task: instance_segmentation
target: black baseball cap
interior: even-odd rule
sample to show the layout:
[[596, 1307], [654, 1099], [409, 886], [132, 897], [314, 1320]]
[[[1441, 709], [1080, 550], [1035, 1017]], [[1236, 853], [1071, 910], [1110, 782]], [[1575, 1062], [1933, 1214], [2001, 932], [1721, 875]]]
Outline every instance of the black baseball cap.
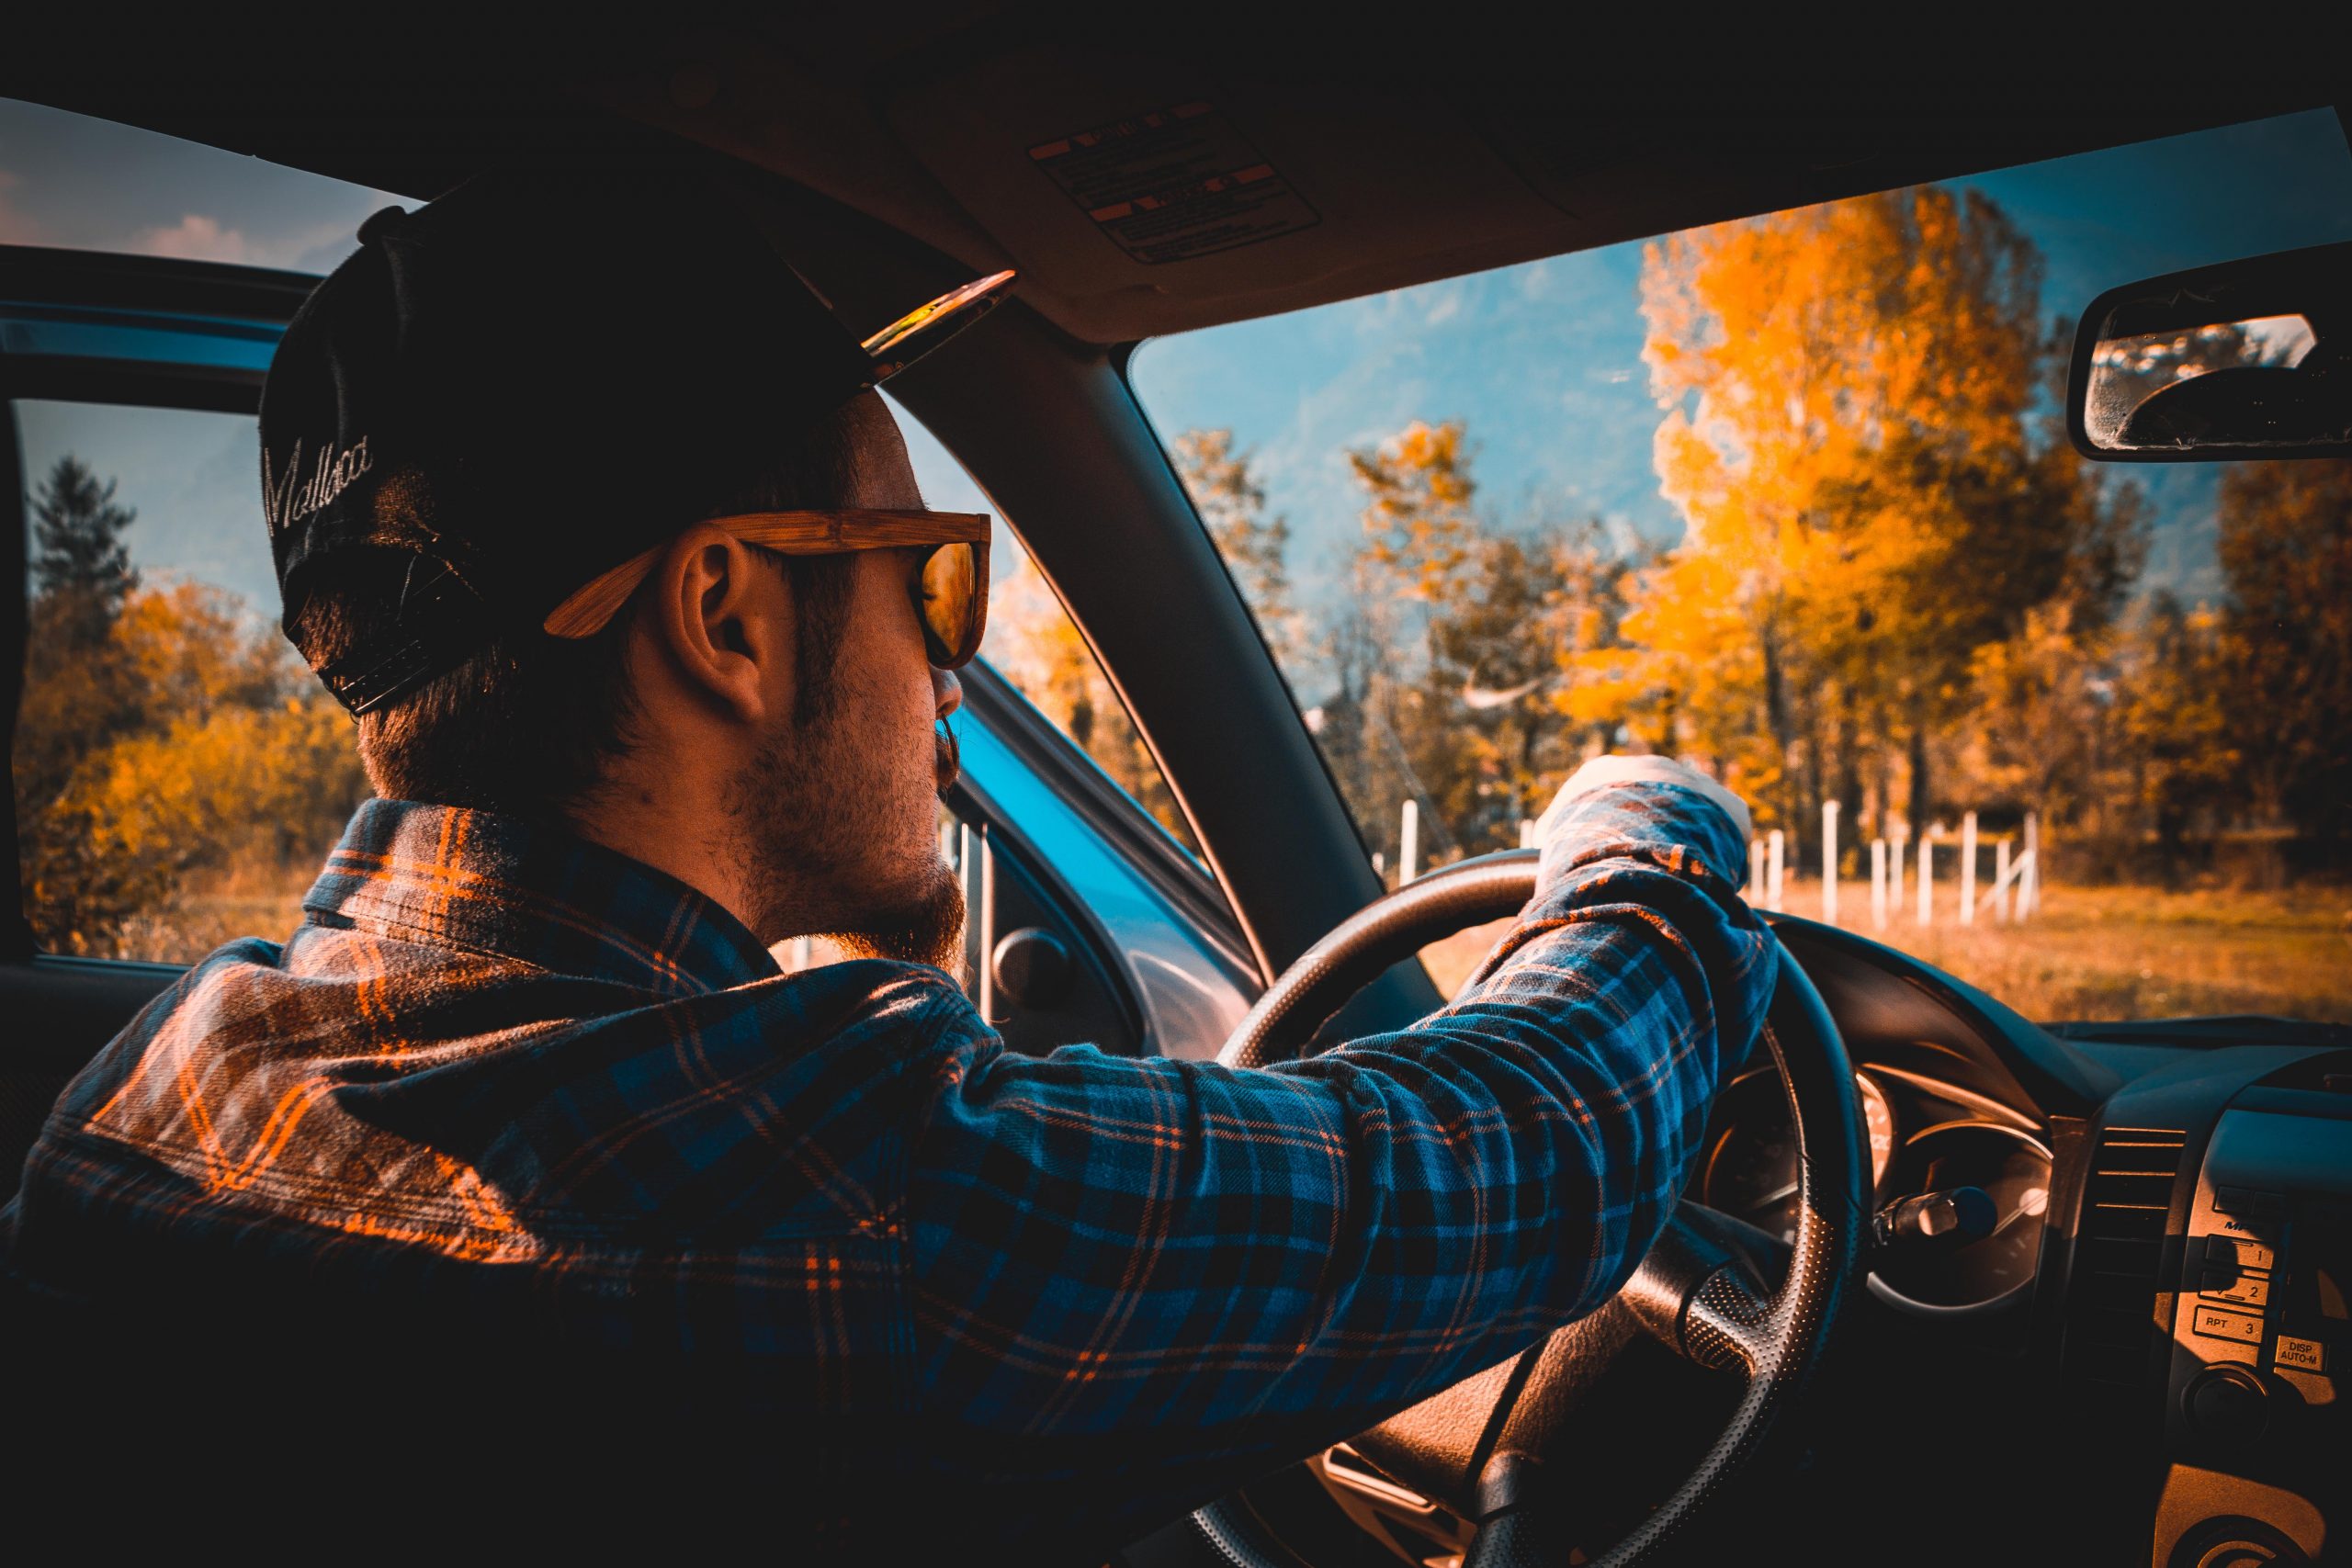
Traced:
[[[314, 290], [284, 333], [264, 388], [260, 422], [264, 505], [282, 599], [282, 629], [355, 716], [388, 703], [462, 662], [503, 633], [532, 627], [580, 585], [719, 508], [796, 436], [980, 315], [1013, 276], [1006, 271], [957, 288], [862, 341], [795, 272], [772, 240], [776, 221], [751, 195], [702, 170], [666, 168], [581, 173], [518, 170], [481, 175], [413, 212], [387, 208], [360, 227], [360, 248]], [[330, 574], [343, 590], [380, 596], [398, 610], [391, 629], [323, 665], [303, 643], [303, 608]]]

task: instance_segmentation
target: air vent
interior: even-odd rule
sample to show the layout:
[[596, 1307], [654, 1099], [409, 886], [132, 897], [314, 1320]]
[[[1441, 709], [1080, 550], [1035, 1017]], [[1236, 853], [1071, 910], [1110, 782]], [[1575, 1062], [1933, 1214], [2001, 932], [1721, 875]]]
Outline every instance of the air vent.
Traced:
[[2069, 1321], [2064, 1364], [2068, 1384], [2094, 1396], [2134, 1393], [2147, 1387], [2154, 1347], [2165, 1331], [2155, 1316], [2167, 1217], [2187, 1141], [2184, 1132], [2167, 1129], [2109, 1127], [2102, 1131], [2093, 1157], [2069, 1287]]

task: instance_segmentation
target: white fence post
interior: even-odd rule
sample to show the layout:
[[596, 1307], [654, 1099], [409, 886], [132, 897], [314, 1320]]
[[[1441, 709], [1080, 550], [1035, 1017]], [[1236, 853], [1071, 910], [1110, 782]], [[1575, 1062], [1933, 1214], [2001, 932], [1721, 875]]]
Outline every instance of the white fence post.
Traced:
[[1884, 838], [1875, 838], [1871, 844], [1871, 917], [1874, 930], [1883, 930], [1887, 925], [1889, 885], [1889, 843]]
[[1889, 846], [1889, 909], [1898, 911], [1903, 907], [1909, 829], [1907, 823], [1897, 823], [1892, 832]]
[[995, 891], [996, 872], [992, 840], [985, 824], [978, 834], [979, 940], [978, 946], [978, 1010], [982, 1020], [993, 1022], [994, 989], [993, 955], [997, 941]]
[[1538, 848], [1536, 837], [1537, 823], [1535, 818], [1522, 818], [1519, 825], [1519, 844], [1521, 849]]
[[1767, 908], [1778, 911], [1784, 910], [1784, 832], [1779, 829], [1770, 830], [1767, 840], [1768, 892]]
[[1769, 888], [1767, 884], [1766, 848], [1763, 839], [1751, 837], [1748, 848], [1749, 871], [1747, 892], [1748, 902], [1753, 906], [1760, 908], [1768, 907]]
[[1989, 905], [1994, 908], [1996, 919], [2007, 919], [2013, 885], [2021, 890], [2031, 874], [2032, 863], [2031, 852], [2013, 858], [2008, 854], [2009, 841], [2005, 838], [1996, 842], [1999, 867], [1996, 880], [1978, 899], [1979, 906]]
[[1977, 820], [1975, 811], [1964, 813], [1962, 820], [1960, 874], [1960, 923], [1964, 926], [1973, 925], [1975, 910]]
[[2023, 833], [2024, 862], [2018, 896], [2018, 918], [2021, 920], [2039, 909], [2041, 872], [2038, 845], [2038, 813], [2028, 812], [2024, 819]]
[[1839, 802], [1833, 799], [1823, 802], [1822, 809], [1822, 875], [1821, 917], [1824, 923], [1835, 926], [1838, 923], [1839, 873], [1838, 831]]
[[1418, 801], [1408, 798], [1402, 802], [1397, 883], [1400, 887], [1413, 881], [1418, 874], [1419, 829]]
[[[963, 823], [958, 826], [956, 865], [965, 897], [967, 937], [979, 918], [981, 890], [978, 880], [978, 870], [975, 851], [975, 829], [969, 823]], [[968, 977], [977, 987], [977, 972]]]
[[1918, 842], [1916, 923], [1922, 928], [1930, 927], [1932, 920], [1932, 838], [1923, 833]]
[[2008, 836], [2003, 835], [1996, 843], [1996, 883], [1994, 905], [1994, 917], [1996, 922], [2006, 924], [2010, 919], [2011, 844]]

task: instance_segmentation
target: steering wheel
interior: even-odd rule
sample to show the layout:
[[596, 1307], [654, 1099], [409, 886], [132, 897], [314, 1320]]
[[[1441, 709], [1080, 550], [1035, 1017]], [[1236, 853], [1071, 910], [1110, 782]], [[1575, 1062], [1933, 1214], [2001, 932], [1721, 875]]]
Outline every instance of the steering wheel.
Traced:
[[[1544, 1342], [1394, 1416], [1351, 1442], [1387, 1475], [1450, 1506], [1476, 1528], [1464, 1568], [1566, 1563], [1572, 1545], [1557, 1483], [1543, 1477], [1544, 1456], [1558, 1450], [1600, 1370], [1634, 1337], [1647, 1337], [1690, 1361], [1743, 1381], [1734, 1416], [1697, 1466], [1664, 1503], [1592, 1563], [1650, 1564], [1690, 1539], [1712, 1503], [1786, 1422], [1823, 1359], [1853, 1283], [1868, 1225], [1866, 1140], [1854, 1073], [1838, 1033], [1815, 987], [1783, 947], [1763, 1037], [1790, 1099], [1799, 1143], [1799, 1196], [1792, 1244], [1686, 1199], [1618, 1297]], [[1303, 954], [1262, 996], [1219, 1054], [1226, 1066], [1260, 1066], [1297, 1055], [1323, 1022], [1366, 982], [1434, 940], [1519, 911], [1534, 895], [1538, 855], [1522, 850], [1458, 863], [1373, 902]], [[1300, 1562], [1238, 1498], [1225, 1499], [1193, 1515], [1194, 1529], [1236, 1568], [1296, 1568]], [[1785, 1258], [1777, 1288], [1763, 1278]]]

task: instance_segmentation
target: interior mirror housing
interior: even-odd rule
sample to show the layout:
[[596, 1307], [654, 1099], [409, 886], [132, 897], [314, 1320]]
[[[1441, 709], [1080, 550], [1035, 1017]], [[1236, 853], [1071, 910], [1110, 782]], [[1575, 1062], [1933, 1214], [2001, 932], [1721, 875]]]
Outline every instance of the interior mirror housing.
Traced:
[[2163, 276], [2107, 291], [2091, 303], [2078, 328], [2066, 387], [2070, 438], [2085, 457], [2108, 461], [2156, 462], [2352, 456], [2352, 242], [2252, 257]]

